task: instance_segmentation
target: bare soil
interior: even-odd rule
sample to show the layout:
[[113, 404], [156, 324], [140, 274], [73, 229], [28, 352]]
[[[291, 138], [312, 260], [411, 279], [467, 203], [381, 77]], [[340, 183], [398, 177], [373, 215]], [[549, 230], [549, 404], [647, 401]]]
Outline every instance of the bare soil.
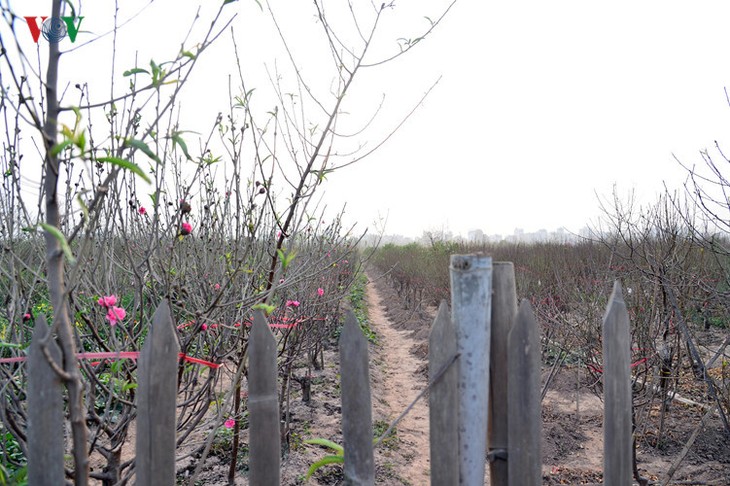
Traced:
[[[427, 383], [427, 339], [436, 309], [423, 306], [413, 310], [405, 309], [400, 298], [382, 279], [368, 283], [367, 294], [370, 325], [379, 338], [370, 348], [374, 427], [377, 436], [410, 405]], [[582, 368], [564, 366], [551, 382], [543, 404], [543, 484], [600, 484], [602, 480], [603, 403], [591, 389], [588, 376]], [[313, 372], [311, 402], [303, 403], [298, 385], [292, 391], [292, 432], [282, 464], [282, 485], [337, 485], [343, 482], [341, 467], [337, 465], [320, 468], [310, 479], [304, 479], [308, 467], [331, 451], [303, 443], [308, 438], [326, 438], [341, 444], [341, 412], [339, 390], [339, 357], [334, 339], [325, 352], [325, 369]], [[429, 484], [428, 402], [422, 397], [376, 450], [376, 484], [389, 486], [406, 485], [419, 486]], [[642, 475], [652, 481], [660, 480], [678, 456], [705, 412], [703, 408], [674, 402], [666, 419], [664, 442], [658, 445], [655, 433], [659, 412], [651, 409], [646, 427], [638, 432], [638, 464]], [[730, 485], [730, 440], [724, 435], [720, 418], [712, 416], [675, 475], [672, 484]], [[225, 485], [229, 461], [224, 441], [206, 464], [204, 473], [195, 484]], [[240, 457], [236, 485], [248, 485], [245, 450]], [[178, 462], [180, 484], [189, 484], [184, 477], [196, 459], [192, 457]], [[686, 391], [687, 397], [706, 403], [701, 387]], [[248, 443], [245, 432], [242, 441]]]

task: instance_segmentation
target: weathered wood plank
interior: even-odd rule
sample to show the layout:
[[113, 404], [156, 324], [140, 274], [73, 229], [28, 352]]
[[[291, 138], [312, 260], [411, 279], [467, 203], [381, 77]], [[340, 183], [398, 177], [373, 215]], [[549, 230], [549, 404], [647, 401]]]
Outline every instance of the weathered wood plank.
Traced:
[[162, 301], [153, 315], [150, 329], [138, 361], [138, 387], [136, 453], [136, 484], [162, 486], [175, 484], [176, 399], [177, 395], [176, 378], [179, 346], [168, 302]]
[[517, 311], [517, 300], [514, 267], [511, 262], [494, 262], [493, 267], [493, 284], [491, 332], [489, 418], [488, 423], [488, 448], [492, 458], [490, 465], [490, 485], [495, 486], [508, 486], [508, 460], [504, 455], [508, 448], [508, 350], [513, 350], [508, 345], [509, 334]]
[[458, 375], [458, 360], [454, 361], [457, 351], [455, 331], [446, 302], [442, 301], [432, 326], [429, 338], [429, 381], [432, 385], [429, 394], [431, 486], [457, 486], [459, 480], [458, 457], [458, 449], [452, 445], [458, 444], [458, 399], [457, 395]]
[[345, 486], [373, 486], [375, 475], [373, 448], [372, 413], [369, 375], [368, 344], [354, 315], [351, 311], [346, 314], [345, 323], [339, 340], [341, 371], [342, 418]]
[[452, 308], [452, 318], [456, 331], [458, 352], [460, 356], [458, 388], [459, 401], [458, 444], [460, 485], [483, 484], [485, 471], [488, 405], [489, 399], [489, 364], [490, 360], [492, 265], [491, 257], [480, 255], [451, 255], [450, 271]]
[[540, 334], [538, 325], [535, 319], [532, 307], [528, 300], [522, 300], [518, 313], [509, 335], [509, 352], [508, 365], [509, 371], [508, 390], [509, 412], [508, 426], [509, 436], [508, 461], [510, 486], [538, 486], [542, 484], [541, 428], [542, 424], [541, 409], [541, 361]]
[[631, 411], [632, 405], [630, 363], [630, 350], [631, 344], [629, 328], [629, 317], [623, 297], [620, 283], [616, 281], [608, 304], [603, 323], [603, 374], [604, 396], [604, 484], [612, 486], [631, 485], [632, 475], [632, 428]]
[[50, 331], [45, 318], [42, 314], [36, 320], [28, 357], [28, 425], [27, 429], [28, 451], [28, 485], [49, 485], [63, 483], [64, 469], [63, 391], [61, 378], [51, 367], [42, 349], [42, 343], [47, 339], [47, 351], [58, 366], [62, 368], [61, 351], [54, 339], [49, 336]]
[[280, 483], [281, 442], [279, 405], [277, 390], [277, 343], [262, 311], [255, 311], [254, 320], [249, 337], [248, 403], [250, 424], [249, 429], [250, 438], [249, 443], [250, 458], [249, 467], [249, 479], [251, 485], [278, 486]]

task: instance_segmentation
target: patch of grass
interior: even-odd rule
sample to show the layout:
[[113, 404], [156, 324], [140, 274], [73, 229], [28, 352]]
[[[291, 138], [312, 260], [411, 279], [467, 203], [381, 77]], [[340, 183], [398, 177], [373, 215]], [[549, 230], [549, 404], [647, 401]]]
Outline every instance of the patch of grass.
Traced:
[[2, 451], [0, 463], [0, 484], [17, 485], [23, 485], [27, 484], [27, 469], [26, 460], [18, 443], [14, 436], [0, 426], [0, 441], [2, 441]]
[[349, 298], [351, 308], [364, 334], [370, 342], [377, 344], [377, 336], [370, 326], [368, 310], [366, 300], [366, 294], [367, 278], [362, 270], [355, 277], [350, 287]]
[[709, 318], [709, 324], [714, 327], [721, 329], [726, 329], [730, 326], [728, 326], [728, 322], [724, 317], [720, 317], [714, 316]]
[[[394, 427], [382, 441], [379, 445], [390, 450], [397, 450], [399, 447], [399, 439], [397, 435], [397, 427]], [[390, 422], [383, 420], [378, 420], [373, 423], [373, 435], [376, 440], [383, 435], [390, 425]]]

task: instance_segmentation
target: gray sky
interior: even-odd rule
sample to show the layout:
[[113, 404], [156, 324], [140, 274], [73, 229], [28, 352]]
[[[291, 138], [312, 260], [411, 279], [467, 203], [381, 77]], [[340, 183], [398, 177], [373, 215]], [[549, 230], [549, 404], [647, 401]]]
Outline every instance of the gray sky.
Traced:
[[[577, 231], [599, 214], [596, 194], [609, 195], [614, 184], [622, 194], [634, 189], [640, 201], [653, 201], [665, 182], [675, 188], [685, 177], [673, 154], [688, 164], [700, 162], [699, 150], [712, 147], [714, 139], [727, 144], [730, 112], [723, 88], [730, 83], [729, 2], [650, 1], [636, 2], [536, 1], [486, 2], [460, 0], [432, 36], [392, 65], [370, 69], [353, 87], [353, 98], [346, 107], [354, 125], [368, 119], [381, 96], [386, 95], [384, 108], [376, 124], [358, 141], [371, 145], [399, 121], [440, 76], [441, 80], [422, 106], [390, 141], [371, 157], [328, 178], [324, 199], [331, 209], [347, 203], [346, 220], [363, 228], [388, 215], [386, 232], [417, 236], [424, 230], [447, 228], [461, 234], [478, 227], [488, 233], [511, 233], [517, 227], [530, 231], [564, 226]], [[197, 2], [158, 0], [127, 26], [120, 38], [119, 71], [132, 66], [136, 51], [142, 64], [174, 55], [195, 12]], [[263, 65], [285, 69], [286, 61], [268, 18], [252, 0], [241, 0], [227, 7], [239, 14], [233, 23], [249, 85], [259, 89], [261, 105], [266, 105], [267, 76]], [[218, 112], [226, 109], [228, 75], [236, 73], [228, 34], [216, 48], [205, 54], [183, 100], [184, 118], [190, 130], [207, 131]], [[290, 41], [305, 75], [325, 95], [332, 79], [308, 2], [272, 1]], [[398, 37], [409, 37], [427, 25], [424, 15], [434, 17], [448, 2], [437, 0], [395, 0], [396, 8], [388, 12], [378, 50], [392, 49]], [[69, 81], [91, 77], [90, 71], [102, 72], [110, 63], [108, 56], [81, 49], [67, 56]], [[108, 2], [84, 2], [84, 28], [99, 34], [112, 24]], [[20, 15], [48, 15], [49, 0], [13, 2]], [[121, 3], [123, 16], [146, 2], [131, 1]], [[204, 15], [218, 2], [207, 2], [203, 10]]]
[[[609, 195], [614, 183], [622, 194], [634, 189], [640, 200], [653, 200], [664, 182], [677, 187], [685, 176], [672, 154], [689, 164], [700, 161], [698, 150], [712, 147], [714, 140], [727, 141], [730, 112], [723, 89], [730, 81], [730, 34], [724, 26], [730, 17], [728, 2], [513, 2], [462, 2], [440, 31], [424, 48], [430, 55], [429, 72], [441, 72], [444, 79], [415, 119], [394, 142], [370, 161], [342, 176], [353, 214], [390, 210], [388, 233], [419, 234], [422, 229], [448, 227], [456, 233], [479, 227], [488, 233], [511, 233], [516, 226], [532, 231], [542, 228], [552, 229], [564, 225], [575, 231], [599, 214], [596, 194]], [[375, 174], [381, 174], [378, 191], [371, 191], [361, 182]]]

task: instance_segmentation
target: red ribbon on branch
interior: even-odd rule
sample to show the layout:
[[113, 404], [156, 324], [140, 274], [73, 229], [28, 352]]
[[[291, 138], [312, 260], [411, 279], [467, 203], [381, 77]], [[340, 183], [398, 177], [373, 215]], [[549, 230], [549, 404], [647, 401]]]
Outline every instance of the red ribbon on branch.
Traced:
[[[602, 374], [604, 369], [600, 366], [594, 365], [590, 363], [589, 363], [585, 366], [594, 372]], [[634, 368], [648, 361], [648, 358], [644, 357], [646, 358], [642, 358], [635, 362], [631, 363], [630, 367], [633, 369]]]
[[[120, 352], [105, 352], [83, 353], [77, 353], [77, 359], [92, 359], [96, 360], [117, 359], [138, 359], [140, 352], [126, 351]], [[179, 357], [189, 362], [209, 367], [209, 368], [216, 369], [222, 365], [218, 364], [212, 362], [189, 356], [183, 353], [179, 353]], [[7, 358], [0, 359], [0, 364], [22, 362], [26, 361], [27, 357], [23, 356]], [[101, 361], [91, 362], [92, 365], [98, 365]]]

